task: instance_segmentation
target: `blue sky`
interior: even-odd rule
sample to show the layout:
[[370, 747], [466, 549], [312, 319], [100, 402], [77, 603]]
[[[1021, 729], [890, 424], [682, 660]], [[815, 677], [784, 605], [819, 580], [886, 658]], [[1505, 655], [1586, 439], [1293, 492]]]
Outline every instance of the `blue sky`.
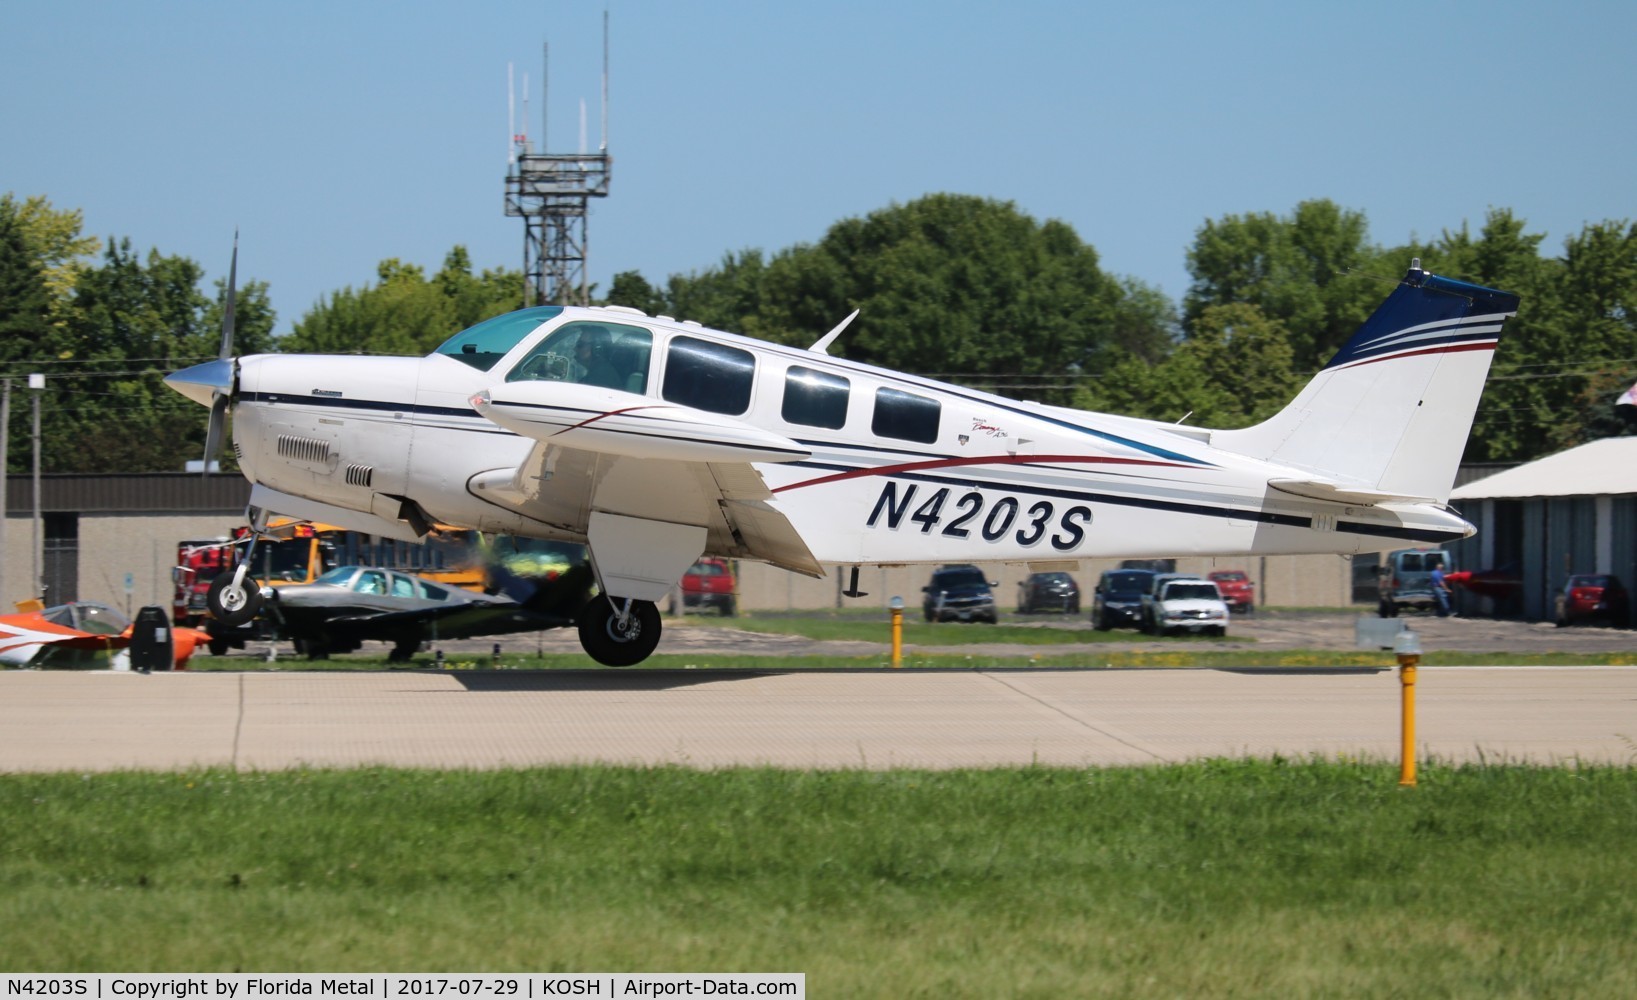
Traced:
[[1105, 271], [1142, 280], [1178, 299], [1187, 288], [1185, 252], [1202, 222], [1236, 212], [1288, 212], [1303, 198], [1325, 197], [1367, 214], [1373, 241], [1389, 244], [1482, 222], [1489, 207], [1512, 208], [1555, 251], [1587, 222], [1634, 218], [1637, 3], [1615, 2], [1142, 3], [841, 0], [819, 3], [610, 0], [604, 2], [112, 2], [20, 0], [0, 7], [0, 189], [84, 211], [86, 232], [193, 258], [214, 278], [224, 276], [234, 228], [241, 229], [241, 275], [267, 281], [282, 333], [325, 293], [372, 283], [379, 260], [394, 256], [435, 270], [455, 243], [467, 246], [477, 267], [521, 266], [522, 220], [504, 217], [508, 61], [531, 82], [529, 134], [540, 140], [541, 44], [551, 45], [548, 151], [576, 151], [582, 98], [597, 146], [602, 11], [611, 21], [610, 197], [592, 204], [589, 276], [605, 289], [615, 272], [636, 269], [653, 281], [715, 266], [727, 252], [817, 242], [833, 222], [939, 191], [1006, 199], [1037, 219], [1063, 219], [1100, 253]]

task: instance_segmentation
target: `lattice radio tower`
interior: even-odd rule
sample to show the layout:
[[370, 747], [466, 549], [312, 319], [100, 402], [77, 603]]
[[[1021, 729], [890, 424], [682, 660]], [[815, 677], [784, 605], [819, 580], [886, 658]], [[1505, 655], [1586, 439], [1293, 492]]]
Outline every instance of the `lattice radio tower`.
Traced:
[[[608, 150], [608, 14], [603, 12], [603, 57], [600, 146], [597, 154], [587, 152], [585, 108], [581, 101], [580, 152], [576, 154], [535, 153], [526, 133], [517, 132], [511, 90], [511, 65], [508, 69], [510, 131], [505, 206], [506, 216], [521, 216], [525, 223], [523, 258], [524, 306], [542, 304], [589, 305], [589, 289], [586, 278], [588, 205], [591, 198], [608, 196], [612, 162]], [[528, 82], [524, 76], [524, 121], [527, 117]], [[545, 115], [543, 108], [541, 146], [546, 146]], [[546, 82], [542, 80], [542, 95], [546, 94]]]

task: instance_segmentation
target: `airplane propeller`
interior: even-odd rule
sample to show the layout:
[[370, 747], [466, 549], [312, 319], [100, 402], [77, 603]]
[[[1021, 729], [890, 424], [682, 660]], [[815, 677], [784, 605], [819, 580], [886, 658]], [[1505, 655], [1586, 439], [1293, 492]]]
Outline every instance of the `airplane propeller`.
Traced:
[[165, 384], [198, 403], [210, 407], [204, 458], [205, 475], [209, 474], [210, 463], [217, 455], [226, 436], [225, 431], [228, 411], [232, 403], [237, 380], [237, 363], [233, 356], [233, 340], [235, 332], [236, 266], [238, 235], [236, 231], [223, 320], [222, 337], [217, 358], [171, 374], [164, 379]]
[[[228, 373], [226, 389], [219, 388], [213, 392], [203, 460], [204, 474], [208, 476], [212, 461], [218, 456], [225, 433], [227, 410], [231, 404], [232, 384], [232, 372]], [[236, 283], [236, 266], [238, 235], [236, 230], [230, 266], [229, 282], [223, 316], [221, 340], [217, 362], [231, 364], [235, 323]]]

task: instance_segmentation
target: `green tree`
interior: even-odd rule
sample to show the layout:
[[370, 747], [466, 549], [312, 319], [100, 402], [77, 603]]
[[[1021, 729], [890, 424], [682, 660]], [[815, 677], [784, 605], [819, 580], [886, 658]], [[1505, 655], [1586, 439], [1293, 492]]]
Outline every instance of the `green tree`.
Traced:
[[1193, 280], [1184, 302], [1184, 326], [1191, 327], [1209, 307], [1248, 303], [1287, 329], [1297, 366], [1318, 369], [1367, 317], [1381, 297], [1380, 277], [1396, 277], [1410, 261], [1383, 261], [1381, 251], [1368, 243], [1368, 227], [1363, 213], [1345, 210], [1325, 199], [1302, 201], [1288, 217], [1258, 212], [1204, 223], [1186, 257]]
[[1428, 271], [1517, 293], [1522, 297], [1518, 317], [1508, 322], [1498, 346], [1465, 453], [1467, 462], [1526, 461], [1551, 453], [1565, 409], [1584, 386], [1580, 380], [1565, 374], [1564, 361], [1580, 356], [1562, 321], [1562, 261], [1541, 257], [1539, 248], [1544, 235], [1525, 232], [1526, 223], [1507, 209], [1491, 210], [1477, 238], [1466, 225], [1445, 233], [1431, 245], [1414, 249]]
[[[14, 388], [22, 388], [20, 377], [40, 369], [32, 362], [51, 340], [50, 308], [51, 298], [39, 261], [39, 256], [28, 244], [13, 203], [0, 200], [0, 376], [12, 379]], [[7, 471], [24, 471], [30, 462], [29, 433], [22, 421], [14, 421], [12, 428], [0, 428], [0, 432], [9, 435]], [[13, 399], [23, 398], [19, 392]]]
[[1131, 356], [1077, 396], [1075, 406], [1164, 421], [1217, 428], [1234, 428], [1252, 425], [1278, 411], [1295, 395], [1303, 379], [1292, 367], [1293, 354], [1287, 333], [1278, 321], [1268, 318], [1254, 305], [1236, 303], [1209, 307], [1193, 324], [1191, 335], [1158, 364]]
[[1562, 266], [1560, 305], [1564, 341], [1577, 363], [1575, 368], [1554, 373], [1570, 396], [1547, 436], [1556, 448], [1565, 448], [1600, 438], [1629, 434], [1631, 429], [1613, 413], [1613, 401], [1637, 379], [1637, 226], [1621, 220], [1586, 225], [1579, 234], [1566, 240]]
[[[62, 333], [52, 340], [42, 433], [44, 466], [56, 472], [140, 471], [178, 470], [186, 460], [202, 457], [206, 418], [202, 409], [163, 386], [162, 375], [218, 354], [221, 301], [212, 302], [198, 289], [204, 270], [192, 260], [150, 251], [144, 260], [125, 239], [109, 241], [101, 265], [79, 274]], [[238, 291], [238, 352], [263, 348], [270, 342], [273, 318], [264, 283], [251, 281]]]
[[638, 271], [624, 271], [615, 275], [611, 283], [608, 295], [603, 304], [632, 307], [651, 315], [664, 314], [669, 307], [665, 294], [650, 283]]
[[735, 254], [725, 254], [717, 268], [687, 275], [674, 275], [668, 280], [665, 311], [680, 318], [691, 319], [710, 327], [753, 336], [763, 336], [761, 313], [767, 266], [761, 250], [746, 250]]
[[812, 343], [856, 308], [861, 315], [830, 351], [841, 356], [975, 386], [999, 388], [1048, 401], [1067, 401], [1071, 380], [1113, 364], [1130, 349], [1149, 354], [1169, 339], [1168, 314], [1156, 296], [1133, 283], [1123, 286], [1101, 272], [1096, 252], [1061, 221], [1036, 222], [1008, 202], [941, 193], [836, 223], [818, 244], [792, 247], [766, 261], [758, 250], [727, 256], [717, 270], [671, 278], [667, 305], [679, 316], [777, 342], [806, 345]]
[[624, 271], [615, 275], [611, 284], [608, 295], [603, 304], [632, 307], [651, 315], [664, 314], [669, 307], [665, 293], [648, 282], [638, 271]]
[[82, 235], [83, 215], [81, 210], [60, 211], [52, 208], [45, 196], [32, 196], [20, 202], [10, 192], [0, 195], [0, 213], [12, 215], [22, 235], [24, 244], [39, 264], [50, 299], [53, 318], [58, 320], [72, 293], [78, 277], [88, 268], [85, 258], [97, 254], [101, 245], [97, 238]]
[[463, 246], [455, 246], [445, 258], [442, 268], [429, 280], [423, 268], [391, 257], [378, 265], [378, 284], [359, 290], [348, 287], [318, 302], [279, 343], [280, 350], [299, 353], [423, 355], [458, 331], [481, 320], [515, 308], [521, 299], [522, 277], [518, 272], [493, 270], [474, 277], [468, 252]]

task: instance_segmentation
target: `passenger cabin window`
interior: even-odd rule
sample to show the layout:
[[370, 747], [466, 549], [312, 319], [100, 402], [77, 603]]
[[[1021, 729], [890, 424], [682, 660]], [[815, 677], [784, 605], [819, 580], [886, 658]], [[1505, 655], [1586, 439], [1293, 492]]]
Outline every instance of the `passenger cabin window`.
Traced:
[[937, 400], [890, 388], [877, 389], [872, 425], [872, 431], [879, 436], [930, 444], [938, 439], [941, 405]]
[[679, 335], [672, 341], [668, 350], [662, 393], [664, 400], [706, 411], [728, 415], [740, 415], [748, 410], [752, 391], [755, 362], [752, 352], [731, 346]]
[[581, 321], [567, 324], [552, 333], [519, 362], [506, 377], [508, 382], [541, 380], [571, 382], [637, 393], [646, 392], [653, 337], [646, 329], [620, 324]]
[[562, 306], [543, 306], [525, 309], [497, 316], [474, 325], [446, 341], [436, 349], [435, 353], [447, 356], [482, 371], [490, 371], [498, 361], [538, 327], [561, 314]]
[[782, 418], [788, 423], [832, 429], [840, 429], [845, 425], [850, 389], [849, 380], [843, 377], [798, 366], [793, 366], [787, 370], [782, 407]]

